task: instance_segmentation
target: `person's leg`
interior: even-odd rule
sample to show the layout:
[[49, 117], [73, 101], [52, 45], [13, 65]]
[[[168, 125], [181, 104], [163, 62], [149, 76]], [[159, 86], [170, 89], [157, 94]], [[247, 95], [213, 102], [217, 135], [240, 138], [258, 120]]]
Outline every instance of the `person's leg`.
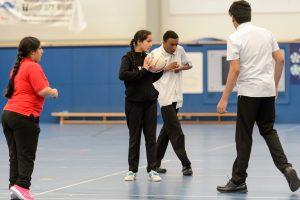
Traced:
[[248, 163], [250, 158], [252, 143], [252, 133], [259, 106], [260, 99], [251, 97], [239, 96], [238, 102], [238, 106], [236, 126], [236, 134], [235, 138], [236, 144], [237, 156], [234, 163], [232, 173], [232, 181], [236, 184], [240, 184], [245, 182], [247, 177], [247, 173], [246, 171], [248, 167]]
[[18, 116], [15, 121], [11, 123], [14, 128], [14, 135], [16, 143], [17, 154], [18, 164], [18, 178], [15, 184], [24, 188], [29, 189], [31, 185], [31, 178], [34, 168], [34, 164], [36, 156], [38, 141], [40, 131], [39, 124], [34, 121], [34, 120], [24, 116]]
[[11, 183], [10, 192], [11, 190], [11, 199], [34, 199], [34, 197], [30, 194], [31, 178], [34, 169], [34, 165], [37, 148], [39, 135], [40, 131], [38, 120], [33, 117], [29, 117], [16, 113], [7, 111], [9, 120], [6, 121], [9, 128], [12, 130], [15, 144], [17, 163], [18, 167], [17, 168], [18, 172], [17, 173], [17, 178], [14, 182], [16, 183]]
[[142, 123], [143, 109], [142, 105], [126, 101], [125, 104], [125, 109], [127, 124], [129, 131], [129, 148], [128, 155], [129, 171], [136, 173], [138, 170], [139, 161], [140, 149], [141, 131]]
[[147, 155], [147, 163], [148, 163], [147, 167], [147, 171], [149, 174], [149, 180], [152, 181], [156, 182], [161, 181], [161, 177], [159, 175], [156, 171], [156, 137], [157, 117], [157, 103], [156, 101], [154, 102], [145, 104], [144, 106], [143, 125], [143, 129], [145, 140], [146, 149]]
[[150, 104], [144, 105], [145, 109], [144, 108], [143, 123], [143, 131], [145, 139], [147, 158], [148, 163], [147, 170], [149, 173], [151, 170], [155, 170], [156, 166], [156, 138], [157, 118], [157, 105], [156, 101]]
[[242, 96], [238, 96], [238, 104], [236, 124], [236, 131], [235, 136], [237, 156], [234, 162], [232, 172], [232, 177], [230, 181], [224, 186], [218, 186], [217, 189], [220, 192], [247, 192], [247, 187], [245, 183], [247, 176], [247, 172], [248, 164], [250, 156], [252, 144], [252, 134], [258, 108], [259, 108], [259, 98], [255, 98]]
[[9, 115], [9, 113], [5, 111], [3, 111], [2, 116], [2, 122], [3, 132], [5, 136], [7, 142], [9, 154], [9, 163], [10, 167], [9, 176], [9, 188], [14, 185], [15, 185], [18, 177], [18, 166], [17, 153], [16, 144], [13, 131], [9, 126], [8, 123], [9, 120], [13, 120]]
[[288, 160], [285, 154], [278, 136], [277, 132], [274, 128], [275, 118], [275, 97], [267, 97], [262, 99], [256, 122], [258, 126], [261, 135], [262, 135], [266, 142], [270, 152], [275, 165], [281, 172], [285, 174], [290, 187], [292, 191], [296, 191], [300, 186], [300, 182], [295, 171], [290, 163], [288, 163]]
[[161, 108], [163, 120], [164, 122], [164, 130], [167, 134], [169, 138], [175, 153], [176, 153], [177, 157], [180, 159], [182, 166], [191, 166], [191, 163], [187, 156], [185, 148], [185, 137], [182, 131], [182, 129], [179, 121], [177, 115], [177, 111], [174, 105], [168, 105], [170, 106], [165, 106]]
[[168, 146], [169, 141], [169, 137], [166, 132], [165, 130], [165, 126], [164, 123], [161, 129], [160, 133], [157, 140], [157, 144], [156, 159], [157, 160], [156, 167], [159, 168], [160, 168], [162, 159], [163, 159]]
[[265, 140], [267, 144], [274, 162], [277, 168], [282, 172], [283, 172], [285, 168], [291, 166], [291, 165], [288, 161], [283, 149], [276, 130], [272, 127], [274, 127], [275, 119], [275, 97], [272, 97], [268, 98], [263, 98], [262, 102], [261, 103], [256, 122], [258, 126], [261, 135], [262, 135]]

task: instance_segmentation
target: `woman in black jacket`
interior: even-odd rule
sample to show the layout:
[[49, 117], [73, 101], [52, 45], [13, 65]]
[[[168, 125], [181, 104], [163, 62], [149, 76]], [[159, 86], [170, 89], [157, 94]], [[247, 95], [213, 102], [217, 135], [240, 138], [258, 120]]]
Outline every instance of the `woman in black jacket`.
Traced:
[[125, 82], [124, 83], [126, 88], [125, 93], [126, 96], [125, 101], [125, 112], [127, 120], [127, 125], [129, 129], [129, 152], [128, 156], [129, 170], [124, 179], [126, 181], [132, 181], [136, 179], [136, 174], [138, 170], [140, 148], [141, 132], [143, 131], [145, 139], [148, 165], [147, 166], [147, 171], [149, 174], [149, 180], [154, 181], [161, 181], [161, 178], [155, 170], [156, 156], [156, 137], [157, 115], [157, 105], [158, 91], [154, 88], [153, 83], [159, 79], [164, 72], [154, 73], [147, 71], [152, 68], [149, 63], [151, 62], [147, 56], [146, 52], [152, 47], [152, 37], [151, 32], [144, 30], [139, 30], [134, 36], [130, 43], [131, 51], [128, 52], [122, 57], [119, 75], [119, 79]]

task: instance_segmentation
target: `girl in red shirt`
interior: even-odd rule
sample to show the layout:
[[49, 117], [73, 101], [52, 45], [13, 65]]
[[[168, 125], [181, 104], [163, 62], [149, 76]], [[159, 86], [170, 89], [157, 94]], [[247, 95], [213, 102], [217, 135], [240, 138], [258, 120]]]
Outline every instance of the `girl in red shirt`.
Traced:
[[58, 96], [58, 91], [49, 87], [49, 83], [44, 73], [42, 68], [38, 63], [40, 62], [43, 52], [39, 39], [32, 37], [26, 37], [21, 40], [18, 49], [18, 53], [16, 62], [11, 72], [5, 95], [8, 101], [3, 110], [2, 117], [2, 123], [3, 131], [7, 141], [9, 152], [10, 171], [9, 180], [9, 186], [11, 193], [11, 199], [33, 200], [35, 198], [30, 194], [29, 190], [31, 183], [31, 176], [33, 171], [35, 158], [40, 130], [39, 125], [39, 117], [44, 104], [45, 97], [49, 96], [57, 98]]

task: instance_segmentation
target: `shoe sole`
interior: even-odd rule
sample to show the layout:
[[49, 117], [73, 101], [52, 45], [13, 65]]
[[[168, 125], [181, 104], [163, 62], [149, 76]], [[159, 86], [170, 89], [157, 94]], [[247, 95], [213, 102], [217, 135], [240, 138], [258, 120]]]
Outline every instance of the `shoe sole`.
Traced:
[[135, 178], [133, 179], [124, 179], [124, 181], [130, 182], [131, 181], [135, 181], [137, 179]]
[[183, 176], [192, 176], [194, 174], [192, 173], [188, 173], [184, 174], [183, 172]]
[[296, 171], [294, 169], [292, 170], [288, 173], [286, 174], [286, 178], [290, 188], [292, 192], [294, 192], [298, 190], [300, 186], [300, 180], [298, 179]]
[[26, 200], [26, 198], [16, 189], [12, 187], [10, 190], [12, 191], [12, 195], [13, 195], [17, 198], [21, 200]]
[[154, 182], [161, 182], [161, 178], [160, 180], [154, 180], [150, 178], [149, 177], [149, 181]]
[[246, 193], [249, 191], [247, 189], [233, 190], [227, 191], [229, 190], [223, 190], [217, 189], [218, 192], [223, 193]]

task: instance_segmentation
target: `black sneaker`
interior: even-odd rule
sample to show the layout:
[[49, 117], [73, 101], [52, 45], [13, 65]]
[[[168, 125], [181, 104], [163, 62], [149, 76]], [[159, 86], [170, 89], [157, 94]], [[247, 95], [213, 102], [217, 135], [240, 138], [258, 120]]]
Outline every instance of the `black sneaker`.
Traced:
[[182, 172], [184, 176], [191, 176], [193, 173], [191, 166], [183, 166]]
[[217, 190], [222, 193], [235, 193], [233, 192], [242, 193], [246, 193], [248, 192], [246, 183], [243, 183], [238, 185], [234, 184], [231, 180], [224, 186], [217, 186]]
[[163, 174], [167, 172], [166, 168], [157, 167], [155, 170], [158, 174], [159, 173]]
[[300, 185], [300, 181], [295, 170], [291, 167], [287, 167], [284, 171], [284, 175], [289, 185], [291, 191], [294, 192], [299, 189]]

